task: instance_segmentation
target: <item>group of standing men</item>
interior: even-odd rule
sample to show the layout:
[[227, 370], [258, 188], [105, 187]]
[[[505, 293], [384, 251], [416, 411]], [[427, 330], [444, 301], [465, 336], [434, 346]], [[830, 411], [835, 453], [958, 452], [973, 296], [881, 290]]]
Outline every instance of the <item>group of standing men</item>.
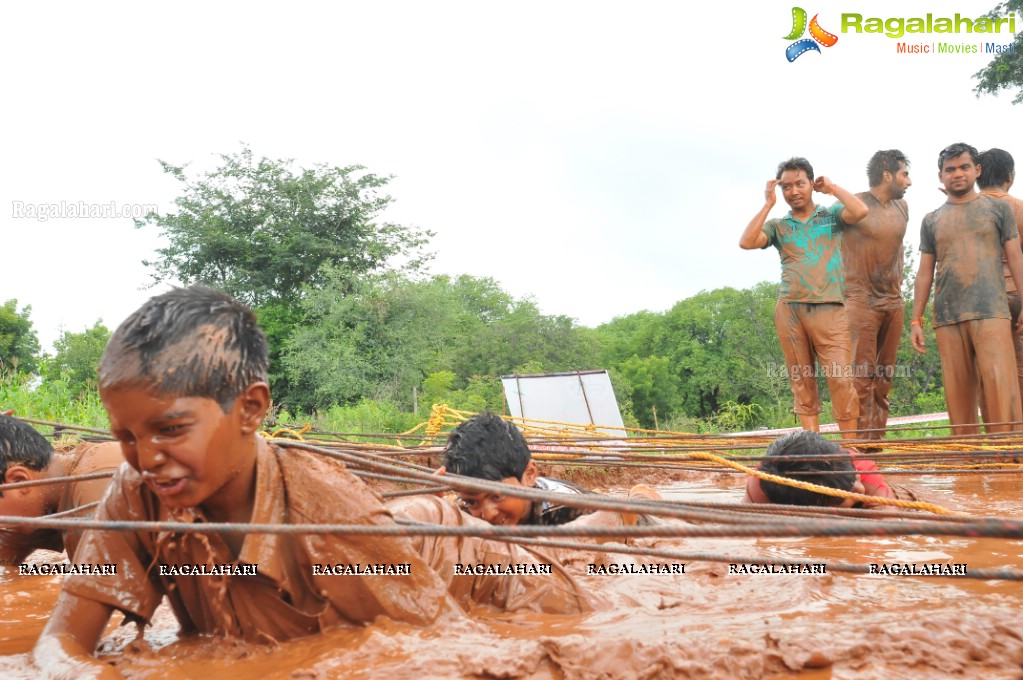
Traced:
[[[875, 152], [867, 167], [869, 191], [852, 194], [825, 177], [815, 177], [811, 164], [805, 158], [793, 158], [780, 164], [775, 178], [767, 183], [764, 205], [747, 226], [739, 242], [743, 249], [777, 248], [782, 262], [782, 280], [774, 318], [794, 397], [794, 409], [804, 429], [818, 431], [821, 406], [816, 383], [817, 364], [828, 382], [834, 416], [844, 439], [880, 439], [884, 437], [897, 352], [904, 326], [902, 293], [903, 241], [908, 223], [908, 206], [903, 197], [911, 184], [907, 156], [895, 149]], [[939, 176], [947, 202], [924, 218], [921, 227], [921, 258], [910, 325], [913, 348], [924, 353], [923, 315], [933, 283], [935, 290], [933, 315], [950, 421], [955, 434], [978, 434], [978, 401], [989, 433], [1017, 429], [1023, 419], [1023, 346], [1018, 335], [1023, 279], [1023, 254], [1019, 234], [1023, 227], [1023, 201], [1007, 195], [1015, 176], [1012, 156], [999, 148], [981, 152], [961, 142], [943, 149], [938, 158]], [[781, 219], [768, 219], [779, 186], [791, 212]], [[838, 202], [830, 208], [814, 204], [813, 191], [835, 196]]]

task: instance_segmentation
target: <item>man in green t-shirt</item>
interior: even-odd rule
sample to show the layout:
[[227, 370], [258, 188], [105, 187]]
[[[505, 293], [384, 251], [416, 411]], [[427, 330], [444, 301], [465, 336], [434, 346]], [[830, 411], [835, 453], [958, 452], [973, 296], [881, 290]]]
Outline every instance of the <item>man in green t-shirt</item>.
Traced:
[[[767, 183], [764, 205], [747, 226], [740, 240], [742, 249], [761, 249], [773, 245], [779, 250], [782, 266], [782, 280], [775, 315], [775, 322], [794, 398], [794, 409], [804, 429], [818, 431], [821, 406], [816, 382], [817, 362], [828, 381], [834, 418], [845, 438], [856, 438], [858, 403], [851, 373], [851, 343], [844, 301], [844, 271], [841, 248], [842, 228], [857, 223], [867, 215], [868, 209], [861, 199], [822, 176], [815, 179], [813, 168], [805, 158], [793, 158], [778, 165], [776, 178]], [[776, 189], [779, 185], [790, 211], [784, 218], [768, 220], [767, 216], [776, 203]], [[814, 190], [836, 197], [840, 202], [828, 208], [816, 205], [811, 198]]]

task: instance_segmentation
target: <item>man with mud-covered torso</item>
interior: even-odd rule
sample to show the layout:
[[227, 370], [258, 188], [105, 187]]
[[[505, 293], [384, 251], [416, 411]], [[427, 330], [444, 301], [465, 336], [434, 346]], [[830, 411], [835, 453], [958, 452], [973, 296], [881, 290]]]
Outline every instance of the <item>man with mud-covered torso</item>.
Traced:
[[[1013, 157], [1005, 150], [993, 148], [980, 153], [979, 160], [982, 170], [977, 182], [981, 195], [1004, 201], [1009, 204], [1015, 217], [1017, 230], [1023, 234], [1023, 200], [1012, 196], [1007, 193], [1014, 183], [1015, 174]], [[1003, 253], [1003, 270], [1012, 325], [1014, 329], [1018, 325], [1022, 307], [1020, 294], [1015, 285]], [[1023, 400], [1023, 339], [1018, 332], [1013, 332], [1013, 343], [1016, 360], [1016, 372]], [[984, 422], [992, 422], [981, 391], [981, 409]]]
[[877, 151], [866, 166], [870, 190], [856, 194], [869, 208], [867, 216], [843, 232], [842, 253], [845, 270], [846, 309], [852, 346], [853, 378], [859, 405], [858, 430], [861, 439], [883, 439], [889, 411], [889, 395], [903, 326], [904, 312], [901, 290], [903, 275], [903, 243], [908, 221], [908, 206], [903, 197], [910, 184], [907, 158], [900, 150]]
[[1003, 255], [1018, 289], [1023, 288], [1023, 254], [1012, 210], [1007, 203], [977, 194], [974, 183], [982, 170], [975, 147], [960, 143], [945, 148], [939, 156], [939, 176], [948, 198], [945, 204], [925, 217], [921, 226], [921, 261], [915, 285], [911, 337], [913, 348], [925, 353], [922, 319], [933, 282], [935, 286], [933, 315], [950, 423], [954, 434], [978, 434], [978, 386], [982, 387], [991, 423], [984, 428], [989, 432], [1012, 431], [1021, 417], [1020, 387], [1016, 375], [1011, 324], [1002, 267]]

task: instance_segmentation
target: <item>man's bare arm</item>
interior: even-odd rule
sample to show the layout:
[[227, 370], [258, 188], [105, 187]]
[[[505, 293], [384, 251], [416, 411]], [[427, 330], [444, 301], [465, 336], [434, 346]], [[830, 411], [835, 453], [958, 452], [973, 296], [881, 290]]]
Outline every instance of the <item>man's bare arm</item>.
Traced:
[[769, 240], [763, 229], [768, 215], [776, 202], [775, 188], [780, 180], [769, 180], [765, 190], [765, 204], [749, 223], [741, 236], [739, 244], [741, 249], [760, 249], [766, 246]]
[[869, 209], [865, 203], [855, 195], [832, 182], [826, 177], [818, 177], [814, 182], [814, 189], [821, 193], [832, 195], [843, 205], [842, 220], [845, 224], [856, 224], [868, 215]]
[[[1023, 249], [1021, 251], [1020, 238], [1018, 237], [1005, 242], [1003, 247], [1007, 263], [1018, 291], [1023, 291], [1023, 288], [1020, 287], [1023, 282]], [[1023, 329], [1023, 314], [1017, 322], [1017, 330]]]
[[913, 348], [920, 353], [926, 353], [925, 340], [922, 326], [923, 316], [932, 286], [936, 259], [936, 255], [929, 253], [921, 253], [921, 259], [914, 287], [914, 298], [910, 334]]

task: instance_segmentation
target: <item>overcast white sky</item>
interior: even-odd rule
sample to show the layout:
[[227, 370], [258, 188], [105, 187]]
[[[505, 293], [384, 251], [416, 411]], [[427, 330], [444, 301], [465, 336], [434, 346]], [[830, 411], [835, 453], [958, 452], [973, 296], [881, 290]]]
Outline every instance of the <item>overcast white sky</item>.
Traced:
[[[736, 246], [740, 231], [762, 204], [764, 184], [782, 158], [805, 154], [818, 170], [852, 191], [866, 190], [865, 162], [877, 148], [900, 148], [911, 157], [910, 238], [916, 244], [920, 218], [944, 200], [937, 190], [936, 153], [952, 141], [1006, 148], [1023, 164], [1022, 106], [1011, 106], [1010, 96], [975, 98], [971, 76], [991, 58], [982, 54], [896, 54], [896, 39], [839, 32], [842, 12], [884, 17], [982, 15], [997, 1], [741, 0], [735, 3], [522, 1], [517, 2], [343, 1], [328, 3], [24, 3], [4, 5], [0, 27], [4, 105], [0, 175], [0, 220], [4, 256], [0, 271], [0, 298], [31, 305], [34, 325], [47, 350], [62, 330], [83, 331], [100, 317], [112, 329], [151, 293], [143, 264], [157, 242], [156, 234], [136, 231], [129, 219], [34, 219], [14, 217], [19, 204], [72, 202], [154, 205], [169, 211], [178, 186], [161, 173], [156, 158], [205, 169], [246, 142], [257, 155], [294, 158], [301, 164], [363, 165], [375, 173], [396, 175], [389, 189], [397, 201], [386, 218], [435, 231], [433, 273], [491, 275], [515, 296], [533, 295], [545, 313], [566, 314], [590, 326], [643, 309], [660, 311], [700, 291], [777, 279], [780, 270], [776, 251], [746, 252]], [[840, 39], [836, 46], [786, 62], [792, 5], [802, 6]], [[931, 35], [914, 40], [977, 43], [979, 35]], [[1005, 32], [992, 40], [1007, 44], [1015, 36]]]

